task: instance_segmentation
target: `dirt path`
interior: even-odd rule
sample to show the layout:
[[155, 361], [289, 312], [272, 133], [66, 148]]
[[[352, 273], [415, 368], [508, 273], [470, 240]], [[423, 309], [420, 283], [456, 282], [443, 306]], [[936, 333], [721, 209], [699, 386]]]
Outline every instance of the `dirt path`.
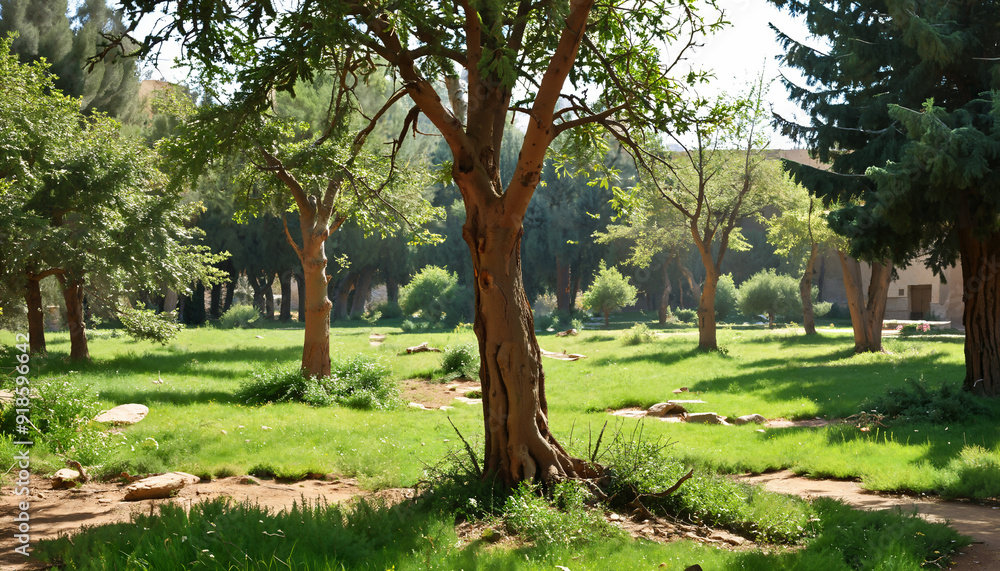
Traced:
[[1000, 570], [1000, 508], [967, 502], [945, 501], [933, 498], [880, 494], [865, 491], [855, 482], [831, 480], [815, 480], [797, 476], [789, 470], [759, 475], [740, 477], [741, 480], [763, 485], [767, 490], [809, 498], [828, 497], [840, 499], [857, 508], [864, 509], [887, 509], [899, 507], [905, 510], [915, 508], [920, 515], [929, 521], [948, 523], [960, 533], [970, 536], [975, 542], [955, 558], [955, 564], [950, 568], [954, 571], [984, 570]]

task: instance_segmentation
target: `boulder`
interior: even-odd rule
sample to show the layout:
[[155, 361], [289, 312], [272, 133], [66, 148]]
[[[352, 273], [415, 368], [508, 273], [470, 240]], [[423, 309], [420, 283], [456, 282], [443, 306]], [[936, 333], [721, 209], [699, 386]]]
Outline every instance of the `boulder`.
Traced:
[[76, 480], [80, 477], [80, 473], [75, 470], [66, 468], [58, 470], [53, 476], [52, 481], [52, 489], [66, 489], [76, 487]]
[[748, 414], [750, 415], [745, 415], [734, 418], [727, 418], [728, 422], [735, 425], [742, 425], [751, 423], [760, 424], [765, 424], [768, 420], [760, 414]]
[[167, 498], [174, 492], [189, 484], [194, 484], [200, 482], [200, 477], [181, 472], [170, 472], [136, 481], [125, 488], [125, 501], [134, 501], [148, 499]]
[[693, 423], [699, 423], [723, 425], [728, 425], [729, 423], [716, 413], [712, 412], [705, 412], [703, 413], [691, 413], [686, 416], [686, 422]]
[[126, 404], [115, 407], [96, 416], [94, 420], [98, 422], [120, 425], [129, 425], [134, 424], [140, 421], [148, 414], [149, 410], [145, 405], [137, 404]]
[[647, 411], [647, 416], [660, 417], [671, 415], [677, 415], [684, 414], [687, 410], [679, 404], [668, 402], [662, 402], [652, 405]]

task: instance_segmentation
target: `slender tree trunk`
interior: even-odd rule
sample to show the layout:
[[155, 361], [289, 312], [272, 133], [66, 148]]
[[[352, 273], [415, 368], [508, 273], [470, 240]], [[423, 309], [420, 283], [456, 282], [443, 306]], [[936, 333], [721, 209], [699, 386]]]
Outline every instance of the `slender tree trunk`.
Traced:
[[707, 268], [706, 280], [702, 289], [698, 307], [699, 341], [699, 349], [709, 351], [718, 351], [717, 331], [714, 306], [719, 275], [713, 268]]
[[566, 264], [562, 263], [560, 256], [555, 256], [556, 268], [556, 285], [555, 292], [557, 304], [557, 311], [569, 313], [570, 309], [570, 267]]
[[266, 309], [266, 302], [264, 298], [264, 288], [263, 279], [258, 279], [258, 276], [252, 272], [247, 272], [247, 278], [253, 292], [253, 307], [257, 309], [259, 313], [263, 316]]
[[230, 274], [230, 279], [226, 286], [225, 297], [223, 307], [223, 313], [229, 310], [232, 306], [234, 300], [235, 292], [238, 286], [239, 278], [239, 274], [234, 272]]
[[291, 319], [291, 289], [292, 272], [287, 270], [280, 275], [281, 302], [280, 307], [279, 321], [288, 323]]
[[838, 251], [844, 274], [844, 283], [854, 331], [856, 353], [881, 351], [882, 326], [887, 298], [888, 286], [891, 279], [892, 263], [871, 263], [872, 272], [866, 301], [863, 292], [860, 263], [856, 260], [851, 259], [842, 251]]
[[365, 312], [365, 307], [370, 299], [371, 295], [371, 286], [376, 270], [375, 268], [366, 268], [360, 275], [354, 291], [354, 296], [350, 311], [350, 315], [351, 319], [362, 316]]
[[480, 376], [482, 387], [486, 435], [484, 465], [485, 474], [495, 474], [508, 485], [521, 481], [550, 480], [591, 475], [594, 471], [583, 462], [568, 455], [549, 430], [545, 394], [545, 380], [539, 347], [534, 332], [533, 316], [524, 290], [521, 271], [521, 220], [511, 220], [499, 200], [480, 206], [466, 200], [467, 218], [462, 233], [471, 251], [475, 278], [475, 311], [474, 328], [478, 339], [481, 358]]
[[775, 313], [773, 310], [769, 310], [767, 314], [768, 314], [768, 320], [769, 318], [768, 327], [769, 329], [773, 329], [775, 324]]
[[271, 273], [268, 276], [265, 282], [265, 286], [263, 290], [265, 309], [265, 316], [268, 321], [274, 321], [275, 311], [273, 285], [275, 278], [275, 274]]
[[663, 277], [664, 285], [659, 308], [659, 323], [661, 326], [666, 325], [667, 317], [669, 310], [669, 299], [671, 292], [671, 284], [668, 273], [669, 262], [664, 264], [663, 265]]
[[84, 319], [82, 280], [69, 280], [63, 275], [59, 275], [58, 278], [62, 286], [63, 294], [67, 310], [67, 321], [71, 342], [70, 359], [74, 361], [86, 361], [90, 359]]
[[803, 322], [806, 335], [812, 335], [816, 334], [815, 320], [812, 302], [812, 279], [814, 268], [818, 253], [818, 244], [813, 242], [811, 248], [810, 256], [808, 259], [804, 273], [800, 281], [800, 297], [802, 301], [803, 313]]
[[345, 320], [348, 316], [348, 307], [349, 295], [354, 288], [359, 276], [354, 272], [350, 272], [338, 282], [336, 289], [332, 319], [335, 320]]
[[386, 278], [386, 282], [387, 302], [398, 304], [399, 298], [399, 288], [400, 290], [399, 282], [396, 278], [387, 276]]
[[965, 342], [965, 354], [966, 372], [963, 388], [977, 395], [992, 397], [1000, 397], [1000, 262], [997, 255], [1000, 250], [1000, 233], [993, 233], [986, 242], [977, 240], [969, 229], [961, 228], [958, 233], [964, 285], [964, 308], [963, 323], [966, 329]]
[[223, 284], [217, 283], [212, 286], [210, 300], [209, 316], [213, 319], [217, 319], [221, 316], [222, 310], [222, 296]]
[[27, 308], [27, 312], [29, 343], [29, 353], [33, 355], [44, 355], [47, 353], [44, 332], [44, 311], [42, 305], [42, 297], [40, 289], [40, 280], [32, 279], [29, 276], [25, 288], [24, 297]]

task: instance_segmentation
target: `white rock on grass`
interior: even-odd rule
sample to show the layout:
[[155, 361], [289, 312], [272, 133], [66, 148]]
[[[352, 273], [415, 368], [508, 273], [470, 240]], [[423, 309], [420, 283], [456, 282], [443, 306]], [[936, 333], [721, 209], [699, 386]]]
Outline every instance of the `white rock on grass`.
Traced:
[[760, 424], [765, 424], [768, 420], [760, 414], [750, 414], [734, 418], [730, 418], [726, 419], [732, 424], [737, 425], [742, 425], [751, 423]]
[[149, 408], [141, 404], [125, 404], [111, 409], [96, 416], [94, 420], [98, 422], [120, 425], [127, 425], [134, 424], [142, 420], [149, 413]]
[[160, 475], [153, 476], [134, 482], [125, 488], [125, 501], [134, 501], [148, 499], [168, 498], [174, 491], [179, 490], [187, 485], [200, 482], [200, 477], [181, 472], [171, 472]]

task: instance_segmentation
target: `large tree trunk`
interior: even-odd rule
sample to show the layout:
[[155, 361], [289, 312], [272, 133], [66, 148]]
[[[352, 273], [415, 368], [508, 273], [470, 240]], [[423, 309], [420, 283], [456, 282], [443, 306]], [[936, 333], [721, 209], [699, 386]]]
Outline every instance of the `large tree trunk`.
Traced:
[[963, 388], [977, 395], [993, 397], [1000, 397], [1000, 263], [997, 259], [997, 254], [1000, 250], [1000, 234], [995, 233], [985, 242], [977, 240], [968, 229], [959, 229], [958, 234], [964, 286], [964, 308], [963, 323], [965, 327], [965, 354], [966, 372]]
[[398, 279], [394, 277], [386, 276], [386, 287], [387, 301], [390, 303], [398, 304], [399, 300], [399, 290], [400, 288]]
[[281, 300], [279, 317], [279, 321], [288, 323], [291, 319], [291, 291], [292, 271], [288, 270], [281, 274], [280, 279]]
[[325, 243], [331, 232], [336, 230], [343, 220], [338, 220], [331, 229], [327, 220], [317, 220], [314, 214], [300, 212], [300, 224], [302, 236], [302, 247], [298, 247], [291, 241], [302, 263], [303, 274], [300, 293], [300, 319], [304, 312], [305, 327], [302, 364], [303, 375], [314, 377], [328, 377], [331, 371], [330, 350], [330, 316], [332, 304], [327, 295], [329, 277], [327, 273], [327, 258], [325, 252]]
[[513, 220], [504, 211], [501, 201], [491, 201], [490, 205], [480, 208], [467, 202], [467, 219], [463, 229], [463, 236], [470, 248], [476, 281], [474, 329], [478, 337], [481, 359], [481, 377], [486, 435], [484, 465], [485, 474], [494, 474], [509, 486], [521, 481], [550, 481], [561, 478], [590, 476], [594, 471], [583, 462], [568, 455], [549, 430], [545, 394], [545, 380], [539, 347], [534, 332], [533, 316], [524, 291], [521, 270], [521, 220]]
[[350, 311], [350, 316], [352, 319], [362, 316], [365, 312], [365, 307], [370, 299], [371, 295], [371, 286], [376, 270], [375, 268], [366, 268], [359, 276], [354, 292], [354, 296]]
[[74, 361], [86, 361], [90, 359], [84, 319], [83, 296], [82, 280], [69, 280], [63, 275], [59, 275], [58, 278], [62, 286], [63, 294], [67, 310], [67, 321], [71, 342], [70, 359]]
[[881, 351], [882, 325], [886, 306], [888, 287], [891, 279], [892, 269], [891, 261], [885, 264], [871, 263], [872, 271], [866, 301], [863, 291], [860, 263], [856, 260], [850, 258], [842, 251], [837, 251], [843, 268], [844, 282], [854, 332], [856, 353]]
[[800, 297], [802, 301], [803, 313], [803, 322], [806, 334], [811, 335], [816, 334], [815, 320], [812, 302], [812, 279], [815, 263], [818, 253], [818, 244], [813, 242], [804, 273], [800, 281]]
[[29, 276], [25, 288], [24, 297], [27, 308], [27, 312], [29, 343], [29, 353], [33, 355], [43, 355], [47, 354], [44, 333], [44, 311], [42, 305], [42, 298], [40, 288], [40, 280], [32, 279]]
[[275, 278], [275, 274], [272, 273], [268, 275], [263, 291], [265, 307], [265, 316], [268, 321], [273, 321], [275, 316], [275, 307], [274, 300], [273, 285]]
[[668, 262], [663, 264], [663, 279], [664, 285], [661, 297], [658, 311], [659, 323], [662, 326], [666, 325], [667, 317], [669, 310], [669, 299], [671, 292], [671, 284], [668, 273], [669, 260]]
[[556, 268], [556, 284], [555, 293], [557, 304], [557, 311], [569, 313], [570, 309], [570, 279], [571, 277], [569, 265], [562, 263], [560, 256], [555, 256]]

